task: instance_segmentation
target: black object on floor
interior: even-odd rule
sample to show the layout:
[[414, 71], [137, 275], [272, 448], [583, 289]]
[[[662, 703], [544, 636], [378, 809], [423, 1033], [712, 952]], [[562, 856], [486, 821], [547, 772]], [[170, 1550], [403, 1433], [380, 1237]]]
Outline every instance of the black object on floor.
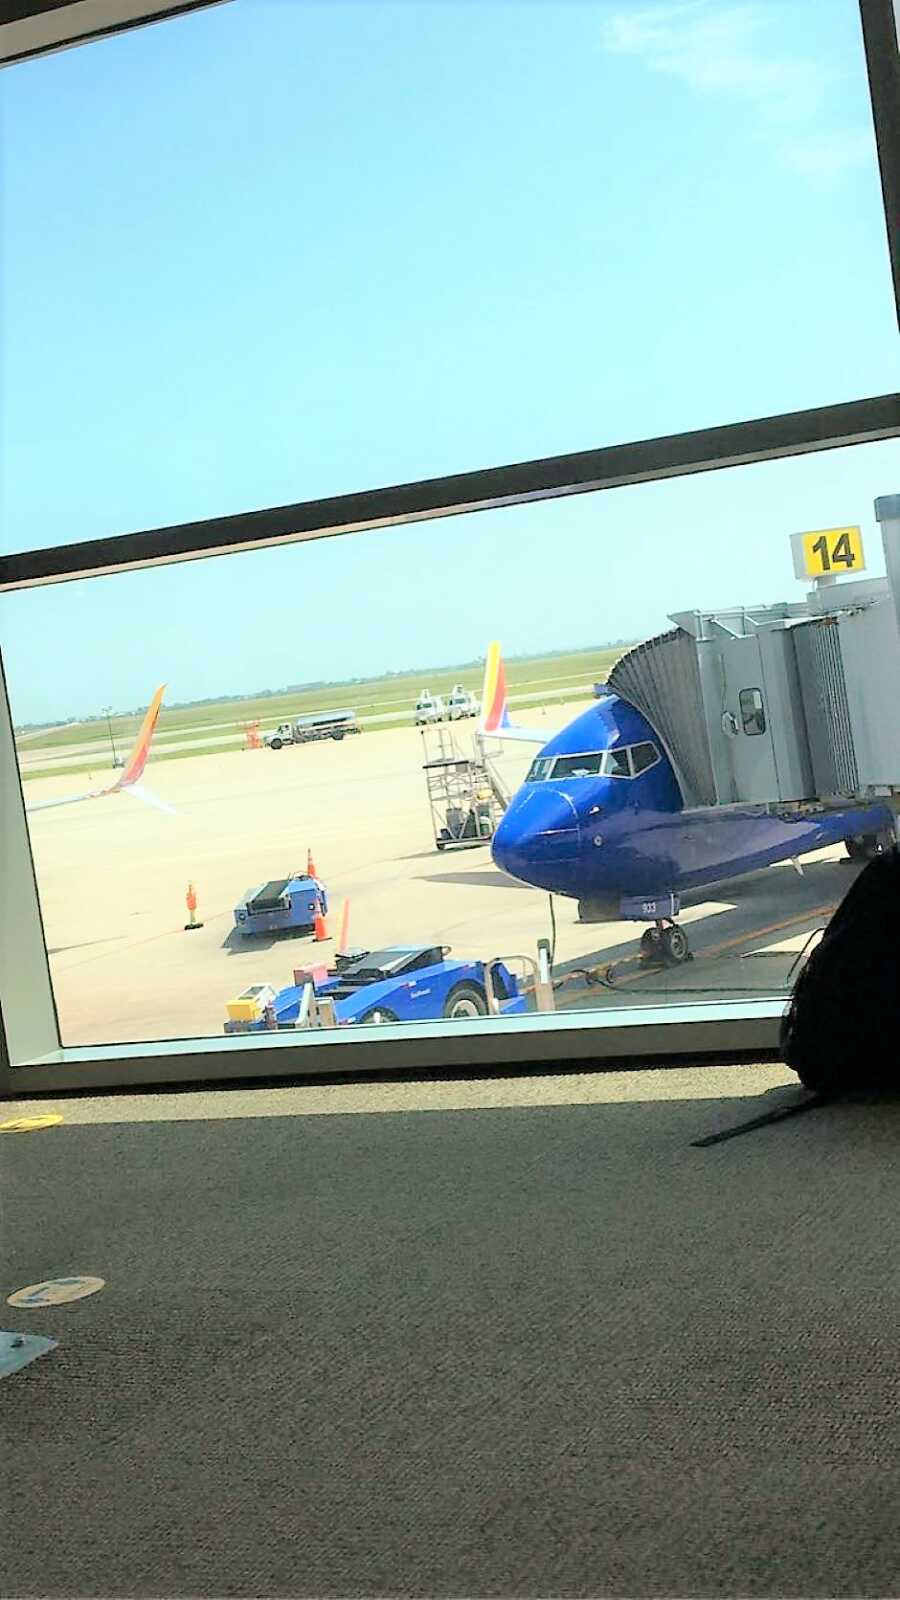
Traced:
[[796, 1115], [812, 1110], [829, 1102], [826, 1096], [813, 1095], [799, 1103], [786, 1107], [776, 1109], [728, 1129], [723, 1130], [691, 1142], [692, 1147], [703, 1148], [725, 1141]]

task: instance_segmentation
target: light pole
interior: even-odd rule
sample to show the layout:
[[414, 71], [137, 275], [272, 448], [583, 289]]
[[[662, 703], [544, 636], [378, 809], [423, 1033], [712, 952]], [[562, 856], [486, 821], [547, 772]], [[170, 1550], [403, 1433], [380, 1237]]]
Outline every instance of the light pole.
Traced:
[[111, 722], [111, 718], [112, 706], [104, 708], [104, 714], [107, 720], [109, 736], [112, 754], [112, 760], [114, 768], [118, 766], [118, 757], [115, 745]]

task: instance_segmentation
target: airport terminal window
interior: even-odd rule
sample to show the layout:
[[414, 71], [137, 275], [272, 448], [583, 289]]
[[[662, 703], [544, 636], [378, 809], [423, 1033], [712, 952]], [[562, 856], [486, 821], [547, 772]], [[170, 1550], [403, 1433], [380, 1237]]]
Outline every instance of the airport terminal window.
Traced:
[[748, 688], [740, 692], [740, 706], [744, 733], [750, 736], [763, 734], [766, 730], [766, 722], [762, 692], [756, 688]]
[[[589, 0], [576, 4], [399, 5], [392, 0], [364, 4], [231, 5], [137, 36], [63, 53], [4, 73], [5, 143], [21, 157], [4, 168], [1, 316], [8, 393], [0, 458], [4, 549], [34, 548], [589, 448], [887, 391], [895, 383], [892, 314], [860, 25], [851, 0], [718, 5], [715, 0]], [[56, 351], [55, 370], [78, 373], [79, 407], [32, 360], [45, 344]], [[665, 204], [666, 263], [645, 251], [647, 215]], [[121, 404], [121, 350], [142, 379]], [[65, 492], [43, 481], [49, 439]], [[259, 240], [268, 240], [265, 291], [258, 272]], [[186, 33], [194, 41], [189, 73], [179, 59]], [[786, 111], [794, 61], [802, 92]], [[240, 173], [240, 227], [234, 222], [234, 174]], [[179, 383], [172, 388], [170, 349], [179, 350]], [[80, 106], [74, 152], [70, 106]], [[162, 212], [140, 199], [166, 194]], [[236, 113], [223, 127], [223, 99]]]
[[[580, 496], [547, 507], [457, 516], [452, 531], [461, 569], [475, 571], [487, 537], [507, 538], [521, 565], [503, 591], [469, 596], [465, 624], [421, 578], [446, 545], [444, 523], [397, 527], [350, 545], [339, 538], [0, 595], [7, 674], [55, 1002], [66, 1047], [217, 1037], [249, 1049], [266, 1033], [347, 1039], [346, 1028], [450, 1027], [499, 1015], [508, 1029], [539, 1020], [531, 967], [541, 939], [554, 938], [550, 993], [554, 1016], [597, 1024], [625, 1010], [778, 997], [816, 918], [846, 887], [843, 839], [888, 827], [882, 808], [859, 803], [797, 841], [804, 877], [779, 858], [747, 883], [727, 875], [712, 889], [692, 876], [696, 850], [734, 849], [717, 831], [720, 810], [732, 822], [746, 784], [748, 828], [775, 831], [759, 848], [779, 852], [784, 823], [758, 802], [786, 803], [798, 828], [794, 791], [758, 792], [768, 778], [721, 731], [721, 682], [748, 642], [735, 636], [745, 595], [744, 535], [754, 538], [771, 578], [771, 616], [747, 615], [747, 634], [791, 603], [790, 639], [802, 640], [805, 585], [794, 576], [789, 530], [803, 526], [807, 506], [831, 499], [844, 522], [856, 510], [868, 565], [861, 581], [878, 586], [880, 532], [867, 508], [895, 469], [889, 443]], [[588, 586], [566, 597], [567, 642], [530, 578], [548, 527], [581, 562], [617, 560], [616, 584], [606, 607]], [[343, 629], [237, 629], [235, 619], [285, 593], [301, 593], [317, 611], [340, 598]], [[647, 578], [659, 523], [691, 528], [691, 569]], [[351, 714], [363, 737], [272, 743], [273, 730], [336, 715]], [[656, 901], [670, 910], [694, 960], [648, 957]], [[774, 714], [757, 685], [734, 686], [737, 727], [768, 734]], [[455, 720], [417, 727], [415, 709], [424, 680], [449, 704], [455, 685], [464, 686]], [[818, 701], [798, 653], [801, 695], [780, 737], [800, 740]], [[673, 628], [673, 615], [699, 618], [709, 692], [703, 702], [693, 634]], [[861, 777], [883, 760], [860, 723], [857, 751]], [[122, 699], [104, 714], [109, 651], [115, 650]], [[157, 701], [158, 723], [144, 737], [141, 713], [157, 680], [170, 685]], [[715, 754], [720, 791], [704, 791], [703, 740]], [[45, 638], [69, 642], [65, 677], [46, 655]], [[252, 696], [216, 695], [237, 673]], [[729, 613], [697, 610], [724, 595], [736, 605]], [[855, 577], [840, 578], [827, 595], [837, 605]], [[597, 543], [597, 520], [617, 538]], [[736, 538], [721, 541], [726, 515]], [[863, 610], [850, 631], [870, 627]]]
[[[648, 285], [598, 281], [595, 264], [632, 273], [607, 247], [610, 227], [631, 240], [646, 209], [647, 150], [667, 149], [690, 199], [707, 169], [714, 86], [694, 74], [682, 47], [709, 42], [667, 6], [553, 8], [513, 3], [517, 26], [545, 32], [546, 53], [513, 32], [538, 81], [507, 76], [511, 94], [550, 109], [533, 128], [537, 149], [558, 136], [543, 209], [534, 205], [533, 160], [508, 173], [497, 124], [495, 63], [508, 59], [511, 9], [474, 8], [481, 79], [461, 99], [451, 71], [417, 172], [366, 146], [367, 52], [331, 183], [317, 141], [332, 125], [328, 85], [345, 71], [341, 7], [265, 8], [274, 33], [321, 24], [323, 107], [289, 94], [291, 140], [273, 139], [293, 177], [299, 238], [282, 241], [290, 269], [261, 324], [257, 281], [234, 254], [229, 196], [211, 196], [195, 284], [230, 263], [222, 306], [185, 302], [180, 279], [159, 298], [114, 294], [124, 270], [113, 245], [97, 271], [84, 239], [109, 235], [109, 194], [143, 196], [128, 163], [158, 180], [158, 150], [122, 144], [120, 184], [78, 184], [98, 144], [94, 126], [80, 118], [75, 203], [59, 208], [61, 163], [73, 99], [115, 121], [121, 88], [114, 51], [179, 48], [177, 31], [55, 57], [8, 79], [22, 132], [39, 121], [46, 136], [8, 192], [4, 319], [21, 330], [4, 376], [20, 399], [0, 464], [8, 548], [26, 552], [3, 563], [4, 660], [16, 737], [2, 729], [1, 803], [20, 831], [0, 939], [5, 1024], [29, 918], [28, 982], [45, 983], [41, 1042], [16, 1058], [36, 1060], [53, 1045], [91, 1047], [227, 1037], [233, 1064], [250, 1056], [255, 1035], [320, 1027], [323, 1046], [373, 1024], [427, 1023], [441, 1047], [453, 1025], [472, 1038], [559, 1025], [537, 1011], [577, 1012], [587, 1026], [632, 1007], [671, 1018], [695, 1004], [779, 1000], [820, 911], [844, 890], [847, 865], [893, 830], [900, 803], [900, 728], [879, 727], [879, 748], [857, 705], [851, 733], [860, 791], [805, 812], [813, 749], [829, 748], [788, 547], [789, 530], [861, 525], [867, 556], [818, 599], [835, 609], [857, 570], [884, 586], [872, 499], [894, 491], [891, 396], [823, 408], [841, 371], [859, 394], [890, 388], [895, 346], [863, 57], [852, 5], [820, 27], [814, 0], [762, 19], [802, 49], [807, 78], [850, 62], [840, 127], [782, 127], [771, 106], [724, 94], [717, 110], [730, 148], [697, 217], [667, 188], [690, 233], [680, 328], [647, 324]], [[623, 212], [594, 223], [552, 190], [562, 169], [581, 192], [610, 129], [559, 118], [545, 89], [585, 61], [592, 116], [618, 115], [616, 98], [596, 93], [599, 56], [619, 95], [655, 106], [617, 196]], [[741, 607], [758, 597], [763, 573], [772, 627], [789, 600], [798, 670], [765, 707], [758, 687], [739, 693], [739, 726], [780, 739], [791, 759], [775, 764], [721, 731], [721, 686], [750, 674]], [[554, 310], [534, 321], [536, 256], [522, 253], [518, 215], [543, 215], [573, 328], [591, 327], [604, 363], [567, 335]], [[398, 197], [432, 195], [435, 233], [379, 229], [366, 207], [373, 170], [393, 172]], [[173, 226], [157, 244], [175, 261], [192, 246], [196, 172], [176, 136], [165, 178]], [[387, 54], [374, 81], [435, 91], [404, 46], [448, 43], [381, 29], [381, 0], [358, 12]], [[859, 679], [858, 641], [877, 651], [875, 602], [832, 631]], [[741, 82], [773, 87], [755, 37], [733, 39]], [[29, 313], [51, 304], [54, 364], [34, 364]], [[143, 380], [133, 410], [109, 381], [124, 346]], [[167, 121], [188, 139], [214, 122], [196, 114], [194, 80]], [[189, 343], [191, 383], [171, 409], [169, 343]], [[443, 697], [444, 722], [416, 727], [414, 704], [425, 680]], [[597, 803], [595, 783], [545, 784], [575, 775], [646, 779]], [[82, 374], [82, 406], [54, 402], [52, 372]], [[549, 940], [553, 960], [542, 1007], [528, 962]], [[346, 705], [365, 739], [319, 737]], [[476, 582], [489, 546], [504, 569], [501, 589]], [[366, 966], [366, 952], [403, 951], [404, 973]], [[747, 252], [747, 190], [768, 231]], [[48, 479], [35, 462], [48, 437], [64, 469]], [[470, 136], [458, 171], [430, 158], [457, 147], [460, 127]], [[733, 817], [744, 806], [740, 862], [753, 893], [735, 873]], [[771, 294], [760, 279], [772, 258], [792, 265]], [[379, 129], [414, 156], [404, 117]], [[306, 66], [311, 57], [282, 37], [276, 57]], [[46, 217], [64, 223], [47, 267]], [[499, 178], [516, 196], [512, 212], [496, 211]], [[457, 205], [456, 256], [439, 250]], [[533, 398], [552, 389], [565, 402], [550, 415]], [[701, 607], [734, 602], [721, 628]], [[251, 127], [258, 82], [241, 85]], [[688, 371], [687, 388], [658, 382], [670, 370]], [[339, 981], [354, 951], [362, 981]], [[97, 542], [78, 571], [79, 538]], [[320, 199], [339, 197], [321, 228]], [[301, 609], [277, 623], [288, 594]], [[364, 258], [371, 294], [354, 282]]]

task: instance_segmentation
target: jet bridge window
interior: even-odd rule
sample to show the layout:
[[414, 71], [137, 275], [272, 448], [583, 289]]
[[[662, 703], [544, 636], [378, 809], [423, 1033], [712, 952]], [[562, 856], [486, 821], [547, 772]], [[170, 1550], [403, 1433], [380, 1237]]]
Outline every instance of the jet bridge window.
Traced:
[[748, 688], [741, 691], [739, 697], [742, 725], [745, 734], [752, 736], [764, 734], [766, 730], [766, 722], [762, 692], [757, 688]]

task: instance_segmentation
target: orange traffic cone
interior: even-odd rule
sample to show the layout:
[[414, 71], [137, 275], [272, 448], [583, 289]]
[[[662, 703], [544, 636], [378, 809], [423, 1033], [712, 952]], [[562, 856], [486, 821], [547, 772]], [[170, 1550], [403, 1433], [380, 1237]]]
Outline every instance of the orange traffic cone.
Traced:
[[312, 855], [311, 850], [308, 850], [307, 869], [307, 876], [316, 880], [318, 876]]
[[326, 919], [322, 911], [320, 903], [317, 903], [314, 925], [314, 940], [317, 942], [327, 941], [329, 938]]

